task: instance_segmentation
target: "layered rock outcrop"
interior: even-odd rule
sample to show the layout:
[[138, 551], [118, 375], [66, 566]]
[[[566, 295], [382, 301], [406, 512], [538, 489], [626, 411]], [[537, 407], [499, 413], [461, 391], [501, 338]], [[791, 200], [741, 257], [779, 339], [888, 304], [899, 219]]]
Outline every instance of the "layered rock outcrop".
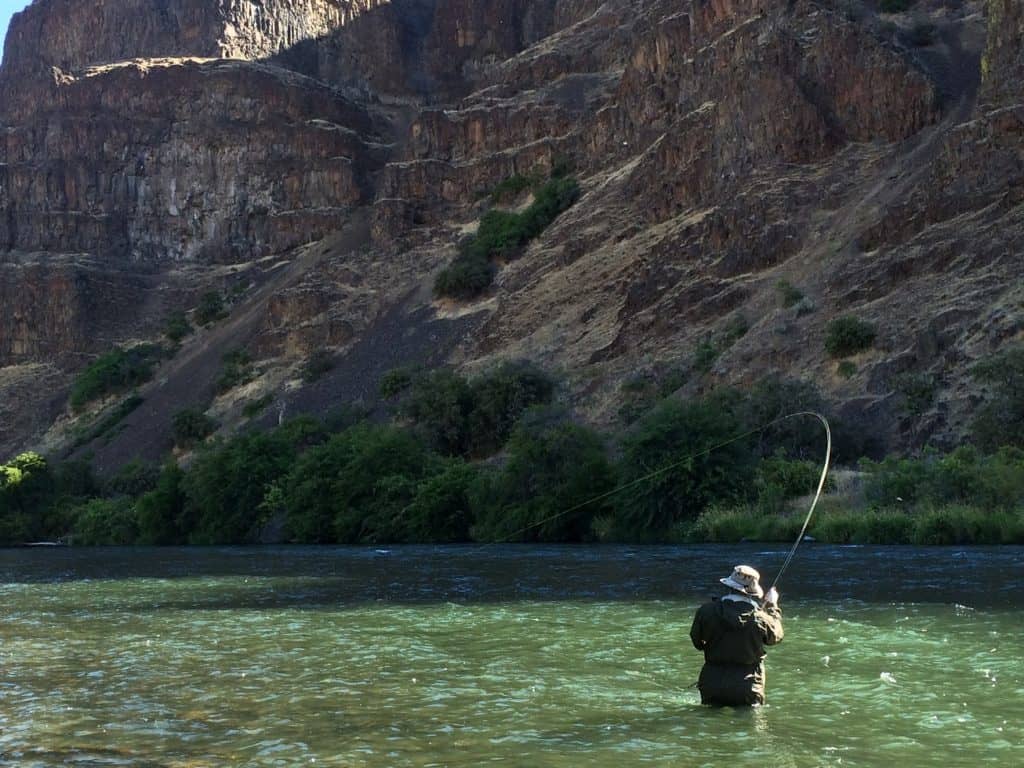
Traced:
[[[178, 379], [183, 393], [208, 392], [220, 350], [245, 345], [261, 357], [261, 383], [287, 408], [328, 407], [343, 392], [372, 392], [368, 378], [400, 349], [422, 361], [483, 365], [498, 357], [526, 356], [572, 372], [570, 387], [588, 418], [611, 418], [623, 378], [670, 366], [690, 372], [687, 393], [779, 372], [814, 379], [849, 418], [888, 446], [958, 439], [969, 417], [969, 364], [1021, 334], [1016, 299], [1022, 235], [1021, 1], [990, 0], [987, 38], [980, 4], [920, 6], [932, 28], [906, 16], [880, 19], [869, 6], [802, 0], [508, 0], [484, 4], [462, 0], [247, 0], [90, 3], [38, 0], [12, 24], [0, 77], [0, 367], [58, 362], [67, 373], [116, 342], [156, 334], [163, 316], [211, 287], [246, 286], [228, 323], [188, 343], [166, 370], [158, 401], [170, 408]], [[513, 174], [543, 175], [554, 166], [574, 168], [584, 195], [517, 259], [501, 266], [495, 287], [478, 301], [455, 306], [431, 302], [430, 280], [488, 205], [488, 192]], [[856, 314], [877, 324], [879, 342], [843, 377], [821, 349], [825, 324], [838, 314]], [[894, 381], [907, 373], [926, 373], [940, 383], [935, 407], [910, 429]], [[285, 383], [295, 362], [322, 347], [338, 358], [336, 378], [316, 389]], [[805, 295], [798, 310], [779, 306], [779, 280]], [[716, 350], [710, 372], [694, 366], [694, 351], [702, 345]], [[39, 436], [36, 424], [7, 441], [0, 452]], [[157, 413], [137, 429], [167, 429]], [[116, 440], [142, 439], [127, 428]]]

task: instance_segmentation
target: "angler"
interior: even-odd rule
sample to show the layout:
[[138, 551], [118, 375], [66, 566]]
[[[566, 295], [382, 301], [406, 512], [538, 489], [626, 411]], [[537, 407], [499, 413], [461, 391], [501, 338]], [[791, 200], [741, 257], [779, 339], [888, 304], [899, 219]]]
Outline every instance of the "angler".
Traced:
[[[698, 682], [702, 703], [717, 706], [744, 706], [765, 704], [765, 647], [779, 643], [783, 638], [782, 616], [778, 604], [778, 593], [773, 585], [765, 596], [760, 584], [760, 573], [748, 565], [737, 565], [729, 577], [719, 580], [731, 590], [720, 599], [714, 599], [699, 608], [693, 621], [690, 636], [695, 648], [704, 652], [705, 660]], [[756, 602], [763, 597], [763, 605]]]

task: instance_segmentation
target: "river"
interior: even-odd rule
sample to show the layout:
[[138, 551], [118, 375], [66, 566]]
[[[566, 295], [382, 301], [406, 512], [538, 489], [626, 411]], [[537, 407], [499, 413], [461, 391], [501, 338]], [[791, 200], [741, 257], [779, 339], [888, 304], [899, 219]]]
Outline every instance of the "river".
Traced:
[[0, 766], [329, 766], [397, 768], [408, 766], [595, 766], [963, 766], [1024, 764], [1024, 675], [1019, 610], [1024, 604], [1024, 548], [835, 547], [804, 544], [780, 582], [787, 639], [768, 653], [768, 706], [751, 710], [703, 708], [693, 687], [702, 660], [686, 636], [694, 611], [738, 562], [759, 566], [769, 582], [786, 556], [785, 546], [649, 547], [482, 547], [118, 549], [0, 550]]

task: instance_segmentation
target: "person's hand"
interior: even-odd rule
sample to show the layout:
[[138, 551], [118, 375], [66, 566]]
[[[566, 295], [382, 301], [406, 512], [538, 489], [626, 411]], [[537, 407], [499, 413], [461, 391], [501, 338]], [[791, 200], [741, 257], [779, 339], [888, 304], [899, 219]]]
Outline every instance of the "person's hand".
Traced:
[[765, 596], [764, 601], [766, 605], [774, 605], [778, 604], [779, 594], [777, 590], [773, 585], [768, 591]]

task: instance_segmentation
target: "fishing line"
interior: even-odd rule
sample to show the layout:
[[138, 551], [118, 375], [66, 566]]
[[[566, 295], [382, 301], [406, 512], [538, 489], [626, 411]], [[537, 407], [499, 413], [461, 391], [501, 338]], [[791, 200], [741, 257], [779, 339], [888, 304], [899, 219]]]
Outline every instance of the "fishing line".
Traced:
[[762, 432], [783, 421], [796, 417], [811, 416], [818, 419], [825, 426], [827, 441], [825, 460], [816, 493], [800, 532], [783, 565], [772, 584], [776, 584], [792, 559], [805, 533], [822, 492], [830, 465], [832, 441], [830, 427], [825, 417], [815, 411], [801, 411], [785, 415], [772, 420], [758, 427], [736, 435], [724, 441], [717, 443], [608, 491], [593, 497], [512, 532], [503, 538], [481, 545], [476, 551], [498, 544], [506, 543], [532, 529], [545, 525], [594, 503], [598, 502], [655, 478], [689, 462], [753, 435]]

